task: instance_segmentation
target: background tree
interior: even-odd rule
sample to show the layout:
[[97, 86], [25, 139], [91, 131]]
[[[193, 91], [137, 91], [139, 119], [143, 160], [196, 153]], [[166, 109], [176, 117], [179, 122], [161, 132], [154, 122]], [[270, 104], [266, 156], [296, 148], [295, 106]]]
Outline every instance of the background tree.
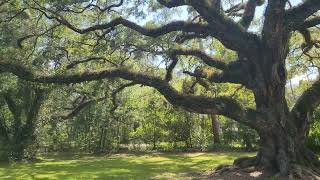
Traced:
[[[33, 86], [23, 81], [19, 80], [15, 81], [10, 80], [10, 76], [2, 79], [2, 85], [4, 85], [1, 90], [2, 101], [1, 104], [1, 123], [0, 130], [1, 128], [0, 145], [1, 143], [0, 156], [0, 160], [5, 161], [13, 160], [14, 161], [20, 161], [25, 158], [34, 158], [33, 152], [27, 152], [28, 147], [34, 143], [36, 139], [35, 135], [35, 131], [37, 124], [38, 116], [41, 106], [45, 100], [46, 90], [42, 89], [39, 87]], [[5, 83], [5, 81], [11, 82], [12, 84]]]

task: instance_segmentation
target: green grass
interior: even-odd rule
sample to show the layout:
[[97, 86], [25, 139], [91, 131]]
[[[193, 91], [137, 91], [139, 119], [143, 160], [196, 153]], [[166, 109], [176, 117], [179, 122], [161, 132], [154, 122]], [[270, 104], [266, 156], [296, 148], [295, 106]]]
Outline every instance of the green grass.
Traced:
[[6, 165], [0, 166], [0, 179], [67, 179], [85, 179], [83, 180], [92, 179], [159, 179], [183, 179], [190, 173], [197, 173], [211, 170], [221, 164], [230, 164], [236, 158], [244, 156], [253, 156], [255, 153], [180, 153], [178, 154], [150, 154], [132, 155], [126, 154], [114, 155], [107, 157], [81, 156], [60, 156], [62, 155], [48, 156], [44, 157], [40, 162], [32, 163], [18, 163], [10, 166]]

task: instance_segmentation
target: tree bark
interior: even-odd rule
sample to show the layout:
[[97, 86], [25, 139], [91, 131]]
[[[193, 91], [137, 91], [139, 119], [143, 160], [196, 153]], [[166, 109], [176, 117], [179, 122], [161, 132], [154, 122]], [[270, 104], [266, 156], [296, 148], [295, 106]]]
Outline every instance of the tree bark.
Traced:
[[249, 166], [254, 166], [259, 169], [266, 170], [270, 172], [278, 173], [282, 176], [286, 176], [292, 175], [299, 178], [303, 178], [308, 179], [307, 176], [319, 175], [320, 171], [319, 170], [320, 164], [318, 159], [316, 155], [306, 148], [302, 141], [298, 140], [291, 136], [284, 130], [277, 129], [271, 132], [270, 131], [266, 134], [260, 134], [260, 147], [257, 155], [254, 160], [250, 159], [250, 162], [246, 161], [235, 161], [235, 165], [236, 165], [242, 168], [245, 168]]
[[[265, 120], [263, 123], [259, 123], [256, 129], [260, 137], [260, 143], [258, 153], [254, 160], [239, 161], [235, 161], [235, 164], [241, 167], [245, 166], [252, 165], [258, 168], [274, 172], [286, 177], [291, 176], [302, 178], [309, 177], [315, 177], [320, 175], [319, 169], [320, 165], [319, 161], [316, 155], [306, 148], [305, 141], [308, 127], [300, 129], [302, 128], [296, 126], [295, 122], [299, 121], [304, 122], [309, 120], [301, 119], [297, 120], [294, 118], [310, 118], [310, 116], [305, 116], [295, 117], [289, 110], [285, 97], [285, 81], [280, 79], [280, 81], [275, 79], [265, 82], [265, 89], [261, 89], [254, 91], [256, 103], [257, 111], [262, 112], [265, 116]], [[264, 77], [279, 77], [280, 75], [269, 74]]]
[[219, 123], [217, 117], [217, 115], [212, 113], [213, 114], [210, 114], [212, 125], [213, 142], [215, 144], [219, 144], [221, 143], [220, 138], [220, 128]]

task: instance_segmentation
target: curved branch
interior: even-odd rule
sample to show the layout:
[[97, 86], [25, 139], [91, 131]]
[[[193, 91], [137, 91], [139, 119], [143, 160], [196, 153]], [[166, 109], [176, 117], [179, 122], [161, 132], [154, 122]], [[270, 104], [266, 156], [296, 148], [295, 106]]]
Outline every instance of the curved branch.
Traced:
[[[239, 22], [244, 28], [248, 29], [252, 21], [253, 21], [256, 9], [257, 6], [261, 6], [262, 5], [265, 3], [265, 0], [249, 0], [246, 2], [242, 2], [226, 10], [225, 13], [227, 13], [228, 16], [241, 16], [241, 20]], [[244, 10], [243, 14], [238, 12], [242, 10]]]
[[178, 59], [176, 55], [173, 54], [169, 57], [171, 57], [172, 61], [170, 64], [167, 68], [166, 77], [165, 75], [165, 80], [168, 82], [172, 80], [172, 73], [178, 62]]
[[[102, 24], [94, 25], [90, 27], [82, 29], [77, 27], [71, 23], [61, 15], [51, 10], [35, 8], [33, 8], [43, 13], [47, 18], [56, 20], [63, 25], [80, 34], [83, 34], [94, 31], [99, 30], [113, 29], [118, 26], [121, 25], [130, 29], [134, 30], [143, 35], [151, 37], [157, 37], [176, 31], [189, 32], [204, 33], [208, 33], [209, 29], [208, 31], [207, 25], [182, 21], [175, 21], [162, 26], [157, 28], [146, 28], [139, 25], [131, 21], [124, 19], [121, 17], [116, 18], [107, 23]], [[54, 15], [52, 16], [48, 15], [47, 11]]]
[[178, 6], [183, 5], [189, 5], [195, 8], [200, 14], [209, 24], [180, 21], [175, 21], [167, 24], [160, 27], [154, 28], [146, 28], [128, 20], [124, 19], [121, 17], [114, 19], [107, 23], [95, 25], [87, 28], [79, 28], [74, 25], [66, 19], [60, 14], [51, 10], [46, 9], [42, 7], [40, 8], [33, 8], [43, 13], [46, 17], [50, 19], [54, 19], [63, 25], [78, 33], [83, 34], [94, 31], [99, 30], [113, 29], [118, 26], [121, 25], [128, 28], [133, 30], [145, 36], [153, 37], [157, 37], [173, 32], [178, 31], [188, 33], [192, 33], [204, 35], [211, 36], [215, 37], [227, 47], [233, 50], [249, 54], [252, 54], [253, 50], [257, 48], [257, 44], [259, 44], [260, 40], [258, 36], [254, 34], [247, 32], [241, 25], [226, 17], [221, 13], [221, 11], [214, 6], [207, 8], [203, 3], [204, 0], [192, 0], [187, 4], [183, 1], [169, 0], [160, 0], [160, 3], [170, 8]]
[[286, 15], [286, 20], [290, 30], [294, 30], [298, 29], [301, 25], [303, 25], [307, 18], [311, 16], [313, 14], [320, 10], [320, 1], [318, 0], [305, 0], [304, 3], [303, 3], [298, 6], [291, 9], [286, 12], [285, 17]]
[[314, 84], [303, 93], [297, 101], [293, 108], [291, 112], [292, 114], [295, 118], [296, 127], [301, 128], [305, 127], [306, 123], [307, 124], [311, 117], [311, 115], [315, 109], [319, 106], [320, 102], [320, 80], [317, 80]]
[[130, 83], [128, 83], [121, 86], [113, 92], [112, 93], [112, 102], [114, 107], [112, 108], [111, 108], [110, 112], [112, 112], [112, 115], [113, 113], [118, 107], [117, 98], [117, 94], [124, 90], [125, 89], [132, 86], [136, 85], [138, 83], [132, 82]]
[[116, 77], [132, 81], [136, 83], [152, 87], [158, 90], [171, 104], [182, 107], [190, 111], [201, 113], [207, 113], [205, 114], [213, 113], [225, 116], [248, 125], [252, 127], [255, 126], [255, 123], [250, 123], [251, 118], [246, 117], [249, 115], [245, 109], [233, 99], [226, 97], [221, 97], [213, 98], [201, 96], [197, 96], [181, 94], [176, 90], [166, 81], [157, 77], [146, 75], [146, 74], [131, 72], [125, 69], [102, 70], [97, 72], [89, 72], [81, 73], [73, 75], [61, 75], [47, 76], [35, 75], [29, 70], [24, 67], [5, 62], [0, 62], [0, 73], [5, 73], [3, 72], [11, 73], [17, 76], [22, 79], [33, 82], [44, 83], [52, 83], [61, 84], [78, 83], [87, 81], [91, 81], [98, 80], [106, 78], [116, 78]]
[[[115, 19], [107, 23], [95, 25], [87, 28], [82, 29], [75, 26], [67, 20], [61, 15], [54, 11], [43, 8], [33, 8], [43, 13], [47, 18], [56, 20], [67, 27], [76, 32], [82, 34], [98, 30], [112, 29], [120, 25], [121, 25], [136, 31], [141, 34], [145, 36], [153, 37], [157, 37], [173, 32], [178, 31], [192, 33], [203, 34], [207, 34], [212, 36], [216, 38], [223, 43], [226, 47], [236, 51], [252, 54], [254, 48], [255, 50], [260, 41], [257, 35], [248, 32], [241, 25], [226, 17], [214, 6], [210, 6], [209, 8], [203, 4], [203, 0], [191, 0], [188, 4], [195, 8], [200, 14], [210, 24], [205, 24], [181, 21], [175, 21], [157, 28], [153, 28], [151, 29], [143, 27], [135, 23], [125, 19], [121, 17]], [[185, 5], [184, 1], [169, 1], [163, 0], [161, 4], [167, 4], [167, 7], [173, 7], [180, 6], [181, 4]], [[46, 12], [50, 12], [51, 16]]]
[[219, 7], [218, 10], [215, 6], [211, 6], [209, 2], [205, 0], [190, 0], [190, 4], [208, 23], [211, 30], [209, 34], [214, 37], [218, 39], [223, 45], [230, 49], [235, 51], [240, 52], [251, 55], [260, 43], [260, 40], [257, 35], [247, 32], [246, 28], [245, 28], [240, 24], [235, 22], [231, 19], [225, 16]]
[[157, 0], [158, 2], [159, 3], [164, 6], [168, 8], [178, 7], [180, 6], [187, 5], [187, 1], [185, 0]]
[[200, 70], [196, 70], [194, 73], [186, 72], [185, 73], [198, 78], [204, 78], [211, 82], [216, 83], [230, 83], [241, 84], [250, 89], [252, 88], [252, 85], [249, 83], [252, 82], [252, 76], [254, 76], [254, 72], [250, 67], [250, 65], [246, 63], [248, 62], [237, 60], [239, 61], [230, 62], [222, 72], [216, 72], [212, 73], [208, 72], [204, 72]]
[[189, 5], [193, 7], [208, 23], [210, 29], [209, 34], [214, 37], [218, 39], [223, 45], [230, 49], [247, 54], [252, 54], [253, 50], [256, 49], [258, 44], [260, 44], [260, 40], [257, 35], [247, 32], [247, 29], [253, 19], [254, 13], [256, 6], [263, 4], [264, 0], [249, 0], [249, 4], [246, 9], [243, 17], [240, 23], [236, 23], [231, 19], [225, 16], [222, 11], [221, 6], [220, 0], [191, 0], [185, 1], [173, 0], [169, 1], [165, 0], [161, 0], [160, 4], [166, 5], [166, 7], [170, 8], [185, 5]]
[[61, 119], [66, 120], [72, 118], [76, 116], [83, 110], [89, 106], [95, 103], [97, 103], [106, 99], [108, 97], [106, 96], [104, 97], [103, 97], [95, 99], [88, 100], [84, 102], [82, 102], [77, 106], [70, 112], [67, 114], [59, 116]]
[[191, 34], [186, 34], [178, 35], [175, 40], [175, 42], [181, 44], [189, 40], [200, 39], [205, 39], [209, 37], [211, 35], [207, 34], [199, 34], [193, 33]]
[[312, 18], [308, 20], [307, 20], [301, 24], [302, 25], [296, 28], [297, 29], [305, 29], [317, 26], [318, 25], [320, 25], [320, 16], [317, 16]]
[[220, 60], [216, 59], [212, 57], [211, 57], [204, 52], [203, 52], [200, 50], [191, 50], [175, 49], [177, 50], [172, 50], [171, 53], [172, 54], [176, 56], [179, 55], [194, 56], [200, 58], [203, 62], [209, 66], [214, 67], [221, 70], [225, 70], [227, 68], [227, 64], [226, 64]]
[[[93, 7], [94, 8], [96, 8], [102, 13], [106, 11], [110, 12], [112, 9], [113, 8], [119, 7], [123, 5], [124, 1], [125, 0], [119, 0], [121, 1], [116, 4], [113, 4], [103, 7], [98, 6], [96, 3], [93, 3], [94, 0], [92, 0], [90, 4], [89, 4], [83, 8], [79, 10], [70, 9], [69, 7], [65, 7], [65, 8], [61, 10], [63, 11], [70, 12], [80, 14], [89, 9]], [[39, 5], [38, 2], [37, 5]]]
[[244, 12], [241, 19], [239, 23], [246, 29], [248, 29], [252, 21], [253, 21], [257, 5], [258, 6], [260, 6], [264, 4], [264, 0], [248, 0], [248, 1], [245, 6]]
[[23, 48], [23, 47], [22, 43], [26, 40], [30, 38], [43, 36], [44, 35], [50, 31], [52, 31], [58, 27], [60, 26], [60, 24], [56, 24], [49, 28], [39, 34], [30, 34], [20, 38], [17, 40], [17, 44], [19, 48]]
[[99, 10], [103, 12], [105, 11], [109, 11], [113, 8], [119, 7], [123, 5], [124, 1], [125, 0], [120, 0], [119, 3], [110, 5], [102, 9]]
[[317, 40], [313, 40], [310, 32], [308, 29], [299, 29], [299, 31], [303, 37], [305, 41], [301, 46], [303, 54], [306, 54], [304, 55], [311, 57], [309, 58], [313, 58], [307, 53], [314, 47], [319, 47], [318, 44], [319, 42]]

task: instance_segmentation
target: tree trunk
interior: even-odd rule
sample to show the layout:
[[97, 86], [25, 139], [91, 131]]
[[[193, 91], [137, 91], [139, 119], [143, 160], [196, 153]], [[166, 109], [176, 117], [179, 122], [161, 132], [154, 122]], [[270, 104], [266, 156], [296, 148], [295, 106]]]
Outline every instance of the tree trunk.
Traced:
[[16, 143], [12, 145], [11, 148], [11, 156], [10, 158], [14, 161], [20, 161], [24, 159], [24, 152], [26, 148], [25, 146], [21, 144], [16, 144]]
[[[8, 162], [9, 160], [9, 139], [7, 131], [5, 127], [1, 124], [0, 125], [0, 162]], [[2, 124], [1, 120], [4, 121], [1, 118], [0, 120], [0, 124], [1, 122]]]
[[10, 143], [6, 140], [4, 139], [6, 138], [1, 138], [0, 136], [0, 162], [9, 162], [10, 153], [10, 149], [8, 145]]
[[[153, 148], [151, 149], [156, 150], [156, 140], [157, 142], [156, 135], [156, 130], [157, 129], [153, 128], [153, 140], [152, 138], [153, 144]], [[155, 124], [152, 125], [155, 126]]]
[[243, 136], [243, 141], [245, 145], [246, 150], [248, 151], [252, 151], [253, 149], [253, 147], [250, 136], [249, 134], [245, 133]]
[[100, 151], [105, 152], [106, 151], [106, 147], [107, 133], [107, 128], [104, 128], [102, 139], [102, 147]]
[[[304, 177], [315, 177], [314, 175], [320, 176], [320, 169], [319, 171], [320, 164], [317, 156], [305, 147], [306, 132], [308, 128], [304, 128], [303, 132], [297, 128], [295, 124], [295, 120], [292, 116], [286, 103], [284, 92], [284, 87], [282, 92], [278, 89], [273, 89], [272, 93], [268, 94], [268, 96], [257, 96], [258, 93], [255, 93], [257, 110], [264, 113], [266, 119], [260, 124], [258, 124], [256, 129], [260, 137], [259, 149], [257, 156], [253, 158], [236, 160], [234, 164], [242, 168], [250, 166], [255, 166], [256, 168], [274, 172], [286, 177], [291, 176], [308, 179]], [[268, 93], [268, 90], [264, 91]]]
[[97, 144], [95, 151], [95, 154], [100, 154], [101, 152], [103, 139], [104, 133], [104, 127], [101, 127], [100, 130], [100, 136], [98, 141]]
[[212, 127], [213, 139], [213, 143], [215, 144], [219, 144], [221, 143], [220, 138], [220, 132], [219, 134], [220, 128], [219, 123], [217, 119], [217, 115], [216, 114], [212, 114], [210, 115], [211, 117]]
[[254, 166], [259, 169], [266, 170], [270, 172], [278, 172], [282, 176], [287, 176], [292, 175], [296, 177], [308, 179], [306, 176], [311, 176], [315, 174], [319, 175], [320, 173], [319, 169], [320, 165], [319, 161], [317, 156], [305, 147], [304, 142], [302, 142], [290, 136], [286, 129], [281, 129], [280, 127], [264, 134], [260, 134], [260, 147], [257, 156], [253, 158], [242, 160], [236, 160], [234, 164], [242, 168], [245, 168], [249, 166]]

